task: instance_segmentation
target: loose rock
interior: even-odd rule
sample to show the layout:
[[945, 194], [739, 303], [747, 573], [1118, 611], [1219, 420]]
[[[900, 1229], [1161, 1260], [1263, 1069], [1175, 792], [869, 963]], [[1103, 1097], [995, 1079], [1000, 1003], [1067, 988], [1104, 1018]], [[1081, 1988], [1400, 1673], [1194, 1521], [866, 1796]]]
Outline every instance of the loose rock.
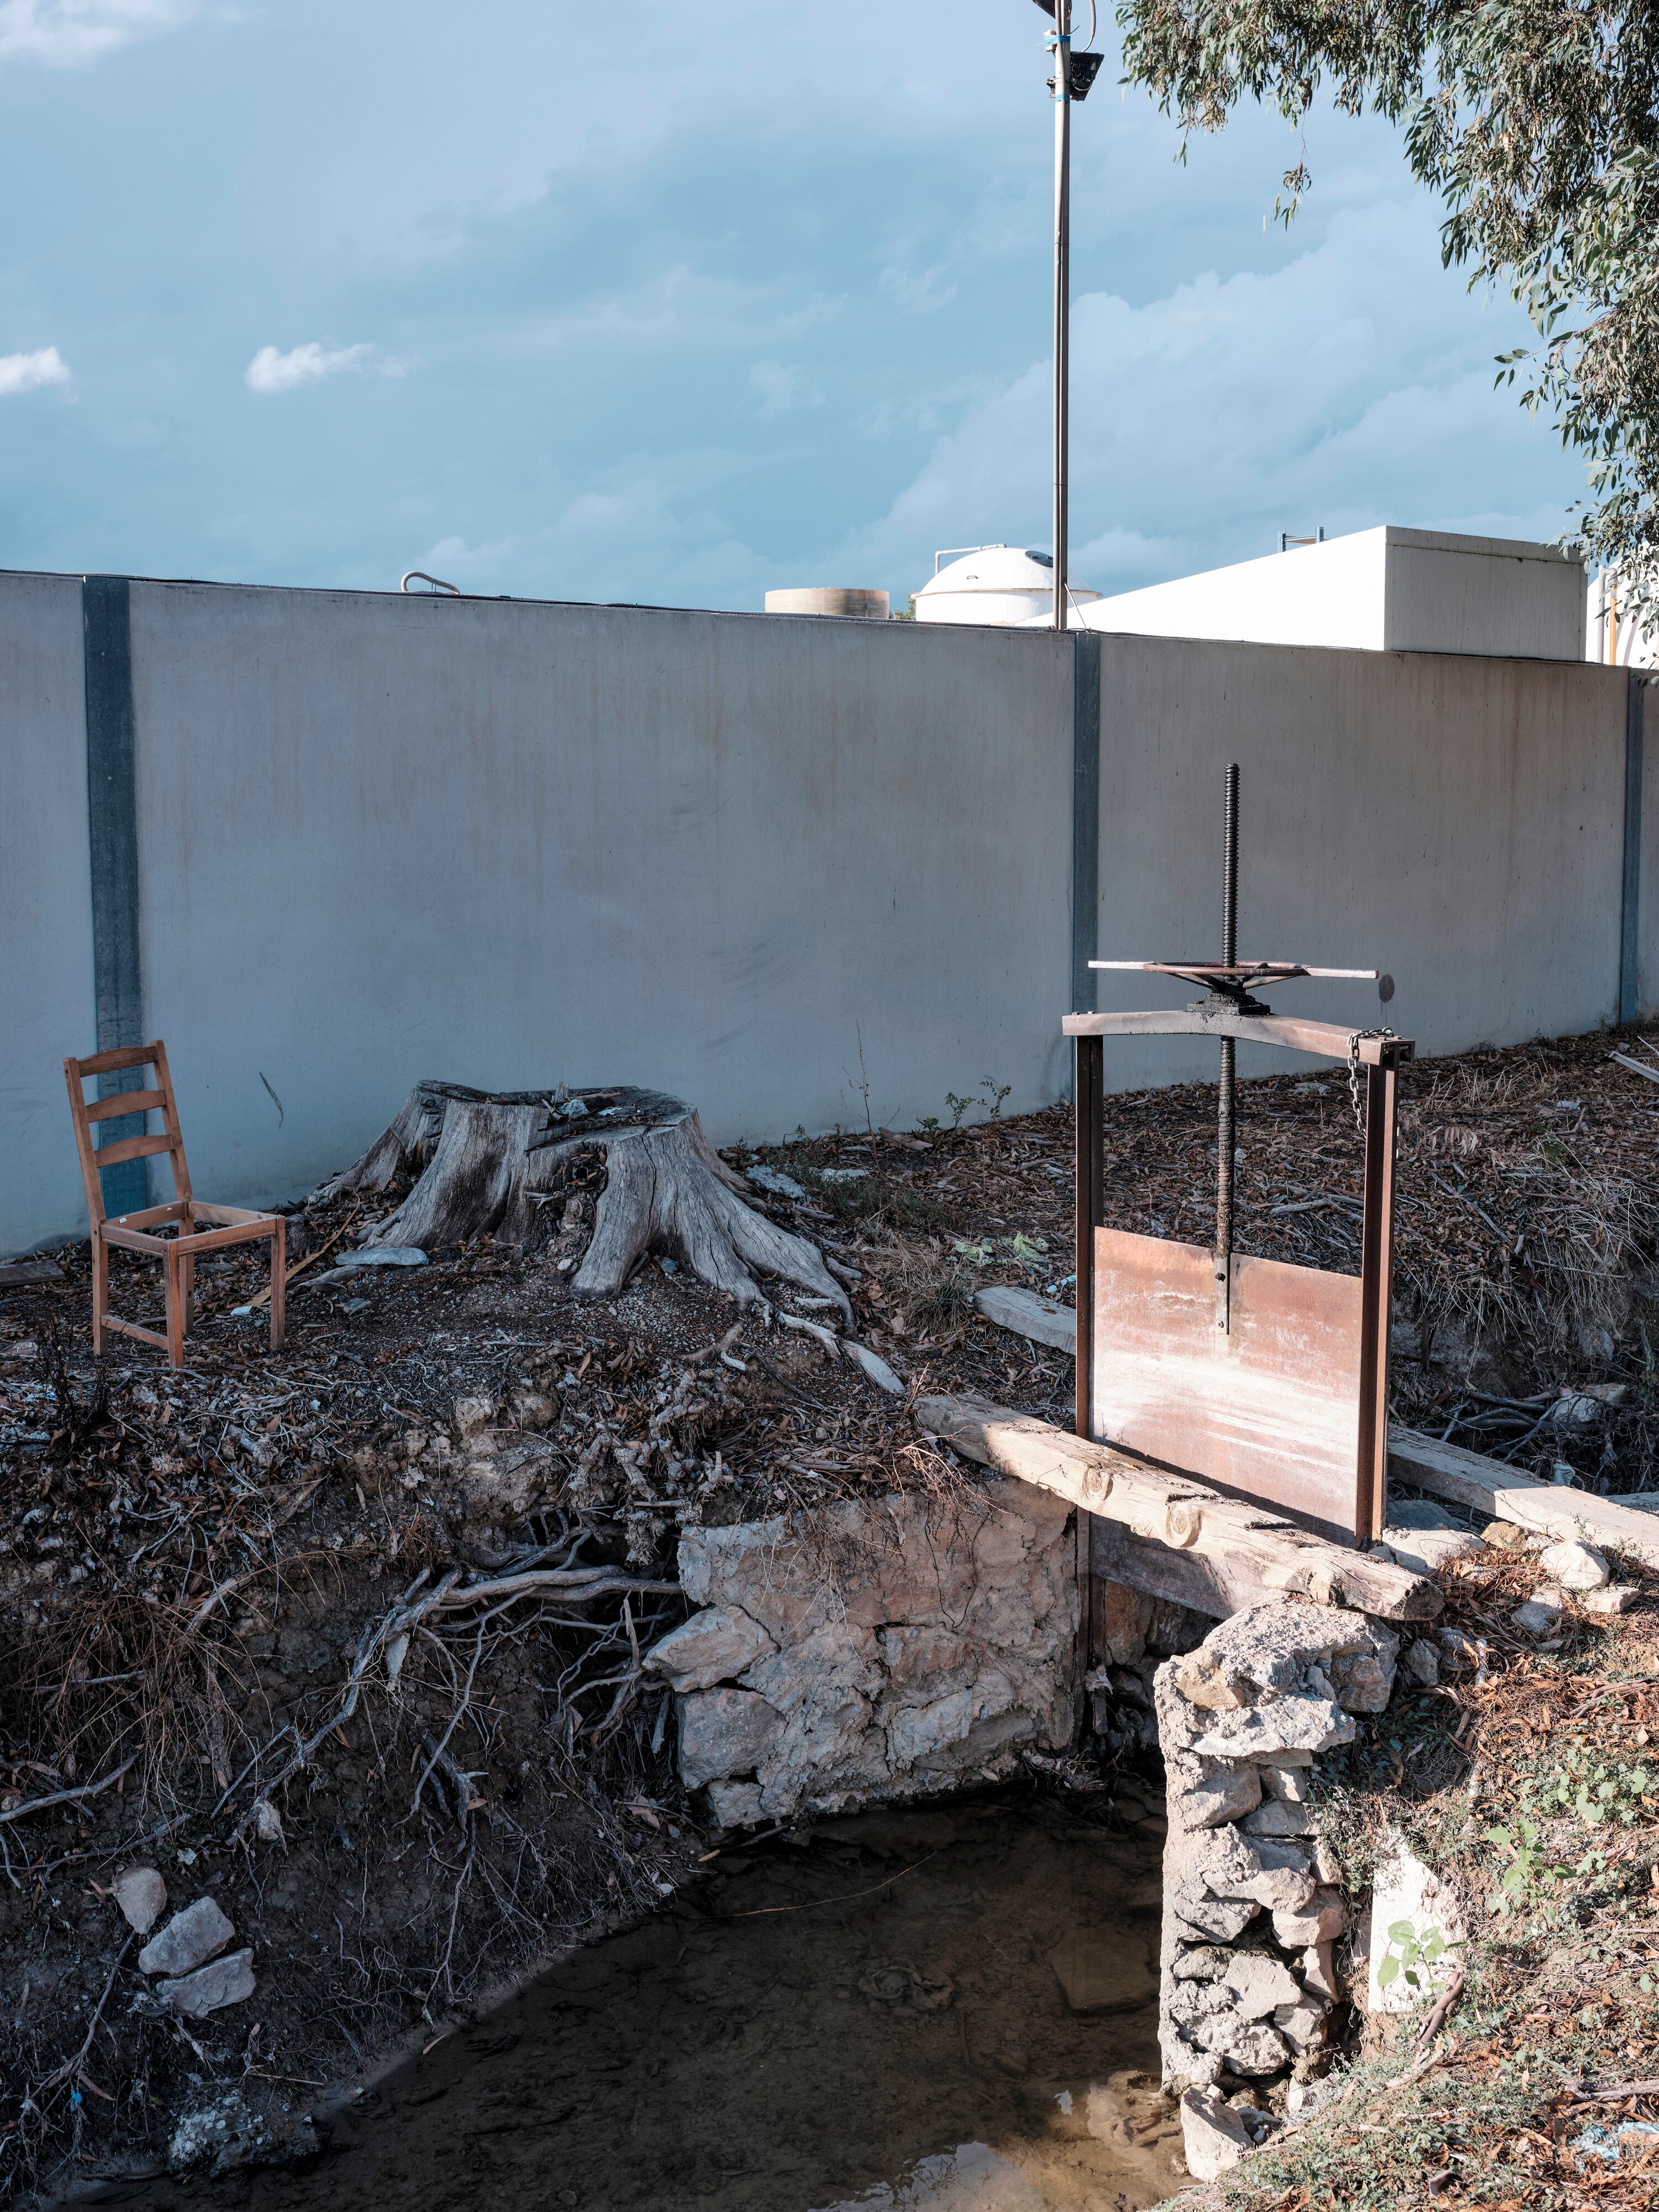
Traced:
[[228, 2006], [246, 2001], [254, 1994], [256, 1984], [251, 1965], [252, 1948], [225, 1955], [179, 1978], [162, 1981], [157, 1984], [157, 1994], [175, 2011], [186, 2017], [199, 2018]]
[[139, 1936], [147, 1936], [167, 1905], [167, 1894], [163, 1879], [155, 1869], [147, 1867], [136, 1867], [124, 1870], [117, 1878], [113, 1886], [114, 1899], [131, 1929]]
[[1251, 2142], [1238, 2113], [1216, 2093], [1189, 2089], [1182, 2096], [1181, 2107], [1184, 2159], [1190, 2174], [1199, 2181], [1212, 2180], [1237, 2164]]
[[137, 1964], [145, 1974], [186, 1975], [222, 1950], [234, 1933], [234, 1925], [211, 1898], [203, 1897], [173, 1917], [165, 1928], [139, 1953]]
[[1553, 1583], [1566, 1590], [1589, 1591], [1606, 1587], [1611, 1580], [1609, 1564], [1603, 1553], [1583, 1542], [1565, 1541], [1553, 1545], [1540, 1553], [1538, 1564]]

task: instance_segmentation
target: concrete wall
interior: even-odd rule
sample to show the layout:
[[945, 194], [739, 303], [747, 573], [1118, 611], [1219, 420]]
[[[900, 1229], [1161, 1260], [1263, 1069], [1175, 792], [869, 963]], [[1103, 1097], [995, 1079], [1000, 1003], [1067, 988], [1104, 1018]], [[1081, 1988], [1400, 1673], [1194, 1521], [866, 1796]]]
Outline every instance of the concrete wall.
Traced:
[[[143, 1031], [167, 1039], [198, 1188], [230, 1201], [289, 1196], [357, 1154], [422, 1075], [502, 1087], [623, 1079], [690, 1096], [720, 1141], [862, 1120], [908, 1125], [992, 1077], [1018, 1112], [1067, 1091], [1073, 793], [1088, 735], [1076, 733], [1078, 641], [1047, 632], [138, 582], [131, 590]], [[1400, 988], [1386, 1018], [1430, 1051], [1595, 1026], [1618, 1003], [1627, 678], [1589, 666], [1108, 637], [1101, 640], [1099, 952], [1148, 957], [1216, 949], [1223, 763], [1243, 763], [1243, 940], [1247, 951], [1392, 969]], [[0, 576], [0, 1252], [71, 1234], [84, 1218], [58, 1064], [94, 1047], [80, 579]], [[1114, 1047], [1108, 1066], [1121, 1084], [1213, 1072], [1199, 1046]], [[1642, 1000], [1659, 1000], [1658, 791], [1645, 810]], [[1380, 1018], [1364, 988], [1295, 985], [1277, 1002], [1351, 1024]], [[1167, 987], [1111, 978], [1100, 1004], [1159, 1003]]]
[[[356, 1154], [422, 1075], [499, 1088], [628, 1079], [691, 1097], [717, 1141], [863, 1120], [860, 1050], [875, 1120], [910, 1122], [988, 1075], [1013, 1086], [1010, 1109], [1048, 1100], [1065, 1080], [1058, 1023], [1068, 974], [1073, 671], [1070, 643], [999, 632], [918, 634], [913, 625], [135, 582], [131, 613], [144, 1025], [167, 1040], [197, 1189], [234, 1201], [290, 1194]], [[52, 798], [52, 878], [73, 914], [21, 1050], [46, 1098], [64, 1052], [92, 1050], [84, 794]], [[0, 1251], [74, 1229], [83, 1211], [63, 1109], [4, 1128], [7, 1157], [27, 1155], [28, 1200], [0, 1205]], [[15, 711], [20, 750], [85, 776], [75, 695], [50, 725], [26, 702]], [[79, 638], [40, 633], [32, 649], [79, 680]], [[38, 629], [15, 579], [3, 581], [8, 635]], [[75, 582], [41, 588], [79, 609]]]
[[1547, 545], [1386, 526], [1100, 600], [1080, 617], [1082, 626], [1108, 633], [1271, 643], [1573, 660], [1583, 657], [1587, 584], [1583, 565]]
[[[1273, 1008], [1360, 1027], [1388, 1023], [1430, 1054], [1590, 1028], [1616, 1018], [1620, 932], [1627, 678], [1589, 665], [1110, 637], [1102, 640], [1099, 954], [1110, 957], [1214, 957], [1219, 951], [1224, 767], [1241, 763], [1240, 956], [1389, 970], [1398, 992], [1385, 1009], [1370, 985], [1301, 981], [1272, 994]], [[1127, 1087], [1159, 1079], [1214, 1079], [1214, 1048], [1194, 1041], [1124, 1040], [1107, 1047], [1107, 1081]], [[1100, 975], [1096, 1002], [1104, 1008], [1181, 1004], [1191, 994], [1164, 979]], [[1240, 1048], [1241, 1073], [1284, 1069], [1292, 1060], [1263, 1048]], [[1659, 941], [1645, 929], [1649, 981], [1659, 984]]]
[[95, 1050], [81, 590], [78, 578], [12, 576], [0, 583], [0, 1255], [72, 1226], [85, 1215], [60, 1064], [65, 1055]]

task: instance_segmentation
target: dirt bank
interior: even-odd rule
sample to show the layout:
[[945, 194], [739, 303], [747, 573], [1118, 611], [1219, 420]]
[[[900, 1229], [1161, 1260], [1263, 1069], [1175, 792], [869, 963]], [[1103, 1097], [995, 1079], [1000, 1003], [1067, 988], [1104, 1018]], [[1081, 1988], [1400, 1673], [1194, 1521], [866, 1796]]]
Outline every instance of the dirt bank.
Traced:
[[[665, 1698], [640, 1660], [683, 1614], [673, 1567], [681, 1528], [973, 1479], [918, 1439], [904, 1406], [813, 1334], [811, 1302], [781, 1296], [771, 1326], [653, 1259], [615, 1301], [578, 1305], [565, 1286], [580, 1222], [533, 1251], [478, 1243], [292, 1293], [289, 1345], [273, 1358], [246, 1304], [259, 1280], [251, 1257], [205, 1263], [187, 1370], [130, 1344], [90, 1360], [84, 1251], [58, 1254], [61, 1281], [0, 1292], [0, 1997], [17, 2031], [1, 2051], [0, 2158], [11, 2187], [167, 2157], [180, 2111], [232, 2080], [279, 2125], [412, 2032], [434, 2032], [534, 1960], [663, 1907], [714, 1841], [674, 1783]], [[1659, 1426], [1646, 1304], [1652, 1230], [1649, 1089], [1589, 1040], [1419, 1066], [1405, 1083], [1397, 1408], [1418, 1424], [1608, 1490], [1645, 1482]], [[820, 1243], [852, 1291], [856, 1331], [907, 1389], [973, 1389], [1066, 1420], [1072, 1364], [981, 1321], [971, 1295], [991, 1280], [1066, 1291], [1071, 1225], [1069, 1116], [1060, 1109], [1018, 1122], [780, 1146], [754, 1201]], [[1249, 1249], [1357, 1269], [1348, 1218], [1361, 1158], [1340, 1078], [1243, 1085], [1239, 1242]], [[1191, 1088], [1109, 1101], [1108, 1217], [1126, 1225], [1205, 1237], [1213, 1093]], [[211, 1896], [252, 1957], [255, 1996], [191, 2023], [159, 2005], [109, 1885], [131, 1864], [155, 1868], [174, 1909]], [[291, 1217], [294, 1257], [362, 1232], [367, 1215], [338, 1204]]]

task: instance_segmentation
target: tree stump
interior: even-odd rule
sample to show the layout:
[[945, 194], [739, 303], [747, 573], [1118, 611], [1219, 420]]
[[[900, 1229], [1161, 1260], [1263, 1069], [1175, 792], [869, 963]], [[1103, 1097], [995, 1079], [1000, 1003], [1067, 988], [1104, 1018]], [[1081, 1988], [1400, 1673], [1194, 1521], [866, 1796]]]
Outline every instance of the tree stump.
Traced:
[[417, 1178], [400, 1204], [377, 1224], [368, 1243], [441, 1248], [489, 1233], [532, 1250], [544, 1243], [558, 1219], [560, 1200], [591, 1181], [585, 1170], [602, 1158], [604, 1175], [591, 1241], [570, 1288], [578, 1296], [605, 1297], [620, 1293], [639, 1259], [653, 1249], [668, 1252], [713, 1286], [749, 1304], [763, 1298], [750, 1268], [770, 1273], [830, 1299], [850, 1319], [849, 1304], [812, 1243], [777, 1226], [743, 1201], [744, 1182], [718, 1158], [690, 1104], [655, 1091], [623, 1086], [492, 1094], [435, 1080], [416, 1084], [395, 1120], [356, 1164], [319, 1188], [318, 1199], [387, 1191], [404, 1175]]

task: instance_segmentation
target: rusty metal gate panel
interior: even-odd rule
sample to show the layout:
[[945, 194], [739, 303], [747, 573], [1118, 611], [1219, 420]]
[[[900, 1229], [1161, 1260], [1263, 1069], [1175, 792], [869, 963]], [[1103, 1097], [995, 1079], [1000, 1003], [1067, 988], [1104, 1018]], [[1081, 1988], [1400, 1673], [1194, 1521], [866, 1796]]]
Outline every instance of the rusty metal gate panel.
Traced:
[[1215, 1255], [1207, 1249], [1098, 1226], [1095, 1230], [1091, 1432], [1171, 1468], [1279, 1509], [1331, 1540], [1351, 1542], [1370, 1523], [1370, 1439], [1365, 1431], [1364, 1295], [1361, 1279], [1236, 1253], [1231, 1255], [1228, 1328], [1216, 1327]]

